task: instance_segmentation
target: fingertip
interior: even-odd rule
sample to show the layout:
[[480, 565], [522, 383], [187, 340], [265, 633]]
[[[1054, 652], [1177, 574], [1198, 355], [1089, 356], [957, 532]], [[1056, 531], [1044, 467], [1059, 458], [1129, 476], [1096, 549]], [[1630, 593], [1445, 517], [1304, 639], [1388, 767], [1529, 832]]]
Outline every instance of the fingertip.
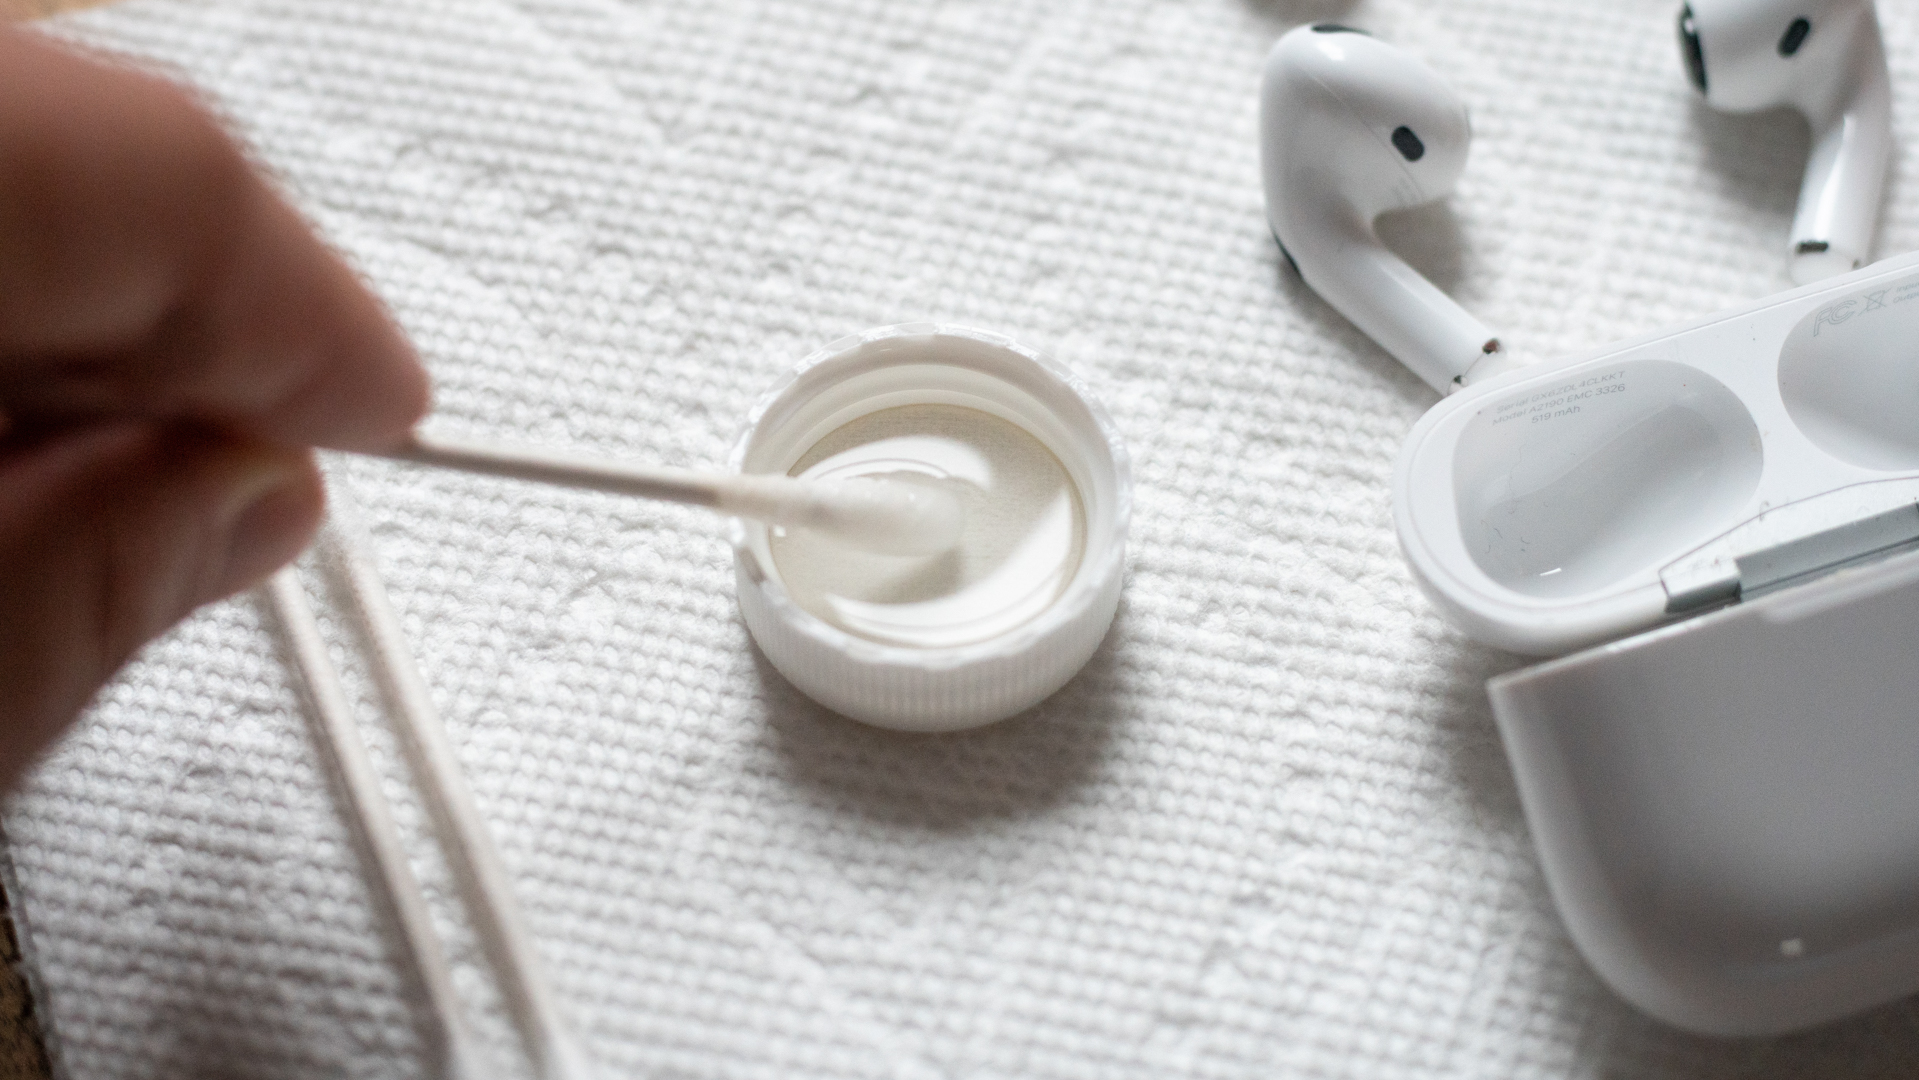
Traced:
[[418, 354], [400, 331], [382, 311], [382, 320], [386, 326], [384, 357], [379, 363], [386, 373], [388, 406], [381, 425], [372, 432], [364, 449], [385, 450], [395, 448], [406, 440], [414, 427], [429, 413], [432, 405], [432, 389], [430, 377]]
[[347, 263], [310, 233], [291, 209], [269, 194], [268, 222], [255, 229], [248, 258], [254, 269], [234, 276], [250, 283], [250, 303], [235, 305], [235, 318], [228, 324], [226, 352], [240, 363], [218, 365], [225, 378], [251, 378], [264, 397], [243, 423], [251, 432], [275, 441], [345, 450], [387, 450], [399, 444], [431, 406], [430, 379], [421, 359], [386, 307]]
[[251, 450], [259, 459], [242, 467], [226, 500], [223, 555], [208, 587], [192, 601], [196, 604], [217, 600], [243, 590], [297, 557], [308, 545], [324, 514], [325, 494], [323, 481], [310, 453], [278, 447], [256, 447]]
[[9, 781], [74, 717], [92, 694], [134, 651], [202, 604], [229, 595], [298, 555], [317, 526], [325, 503], [322, 482], [311, 453], [215, 429], [122, 422], [10, 440], [0, 451], [0, 688], [0, 786]]
[[357, 333], [340, 334], [334, 357], [317, 370], [307, 384], [267, 415], [259, 433], [265, 437], [341, 450], [382, 452], [401, 445], [431, 406], [431, 386], [427, 372], [412, 348], [381, 314], [375, 316], [381, 324]]
[[97, 534], [107, 541], [101, 565], [110, 590], [105, 599], [107, 637], [123, 655], [201, 606], [236, 593], [297, 556], [310, 540], [324, 511], [324, 484], [311, 451], [214, 428], [183, 425], [159, 428], [123, 465], [118, 493], [104, 488], [90, 510], [98, 519]]

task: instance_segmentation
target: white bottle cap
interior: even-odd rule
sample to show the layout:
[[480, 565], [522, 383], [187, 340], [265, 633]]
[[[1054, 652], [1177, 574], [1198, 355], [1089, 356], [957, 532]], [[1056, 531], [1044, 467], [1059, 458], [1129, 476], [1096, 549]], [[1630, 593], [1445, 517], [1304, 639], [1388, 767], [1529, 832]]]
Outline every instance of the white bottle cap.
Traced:
[[779, 672], [816, 702], [854, 719], [897, 730], [936, 732], [974, 727], [1015, 715], [1059, 689], [1086, 663], [1103, 639], [1114, 616], [1125, 570], [1125, 543], [1132, 501], [1130, 462], [1117, 430], [1080, 380], [1059, 364], [1000, 335], [961, 327], [921, 323], [884, 327], [840, 340], [809, 357], [758, 401], [729, 459], [730, 468], [743, 473], [787, 473], [824, 438], [862, 416], [903, 406], [950, 405], [979, 410], [1023, 429], [1053, 453], [1076, 488], [1084, 518], [1084, 543], [1077, 568], [1052, 603], [1028, 620], [983, 640], [947, 647], [915, 647], [882, 643], [847, 632], [798, 605], [781, 578], [766, 525], [737, 518], [731, 522], [741, 612], [752, 637]]

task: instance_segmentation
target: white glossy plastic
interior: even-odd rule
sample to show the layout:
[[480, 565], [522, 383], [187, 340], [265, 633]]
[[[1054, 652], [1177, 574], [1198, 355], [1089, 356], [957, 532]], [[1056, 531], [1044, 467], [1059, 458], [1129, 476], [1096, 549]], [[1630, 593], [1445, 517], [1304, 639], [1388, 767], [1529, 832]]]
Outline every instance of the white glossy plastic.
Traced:
[[1383, 245], [1373, 223], [1383, 212], [1426, 204], [1449, 194], [1464, 167], [1471, 137], [1466, 105], [1442, 78], [1410, 54], [1358, 31], [1322, 24], [1297, 28], [1282, 37], [1268, 56], [1261, 94], [1262, 167], [1268, 219], [1275, 236], [1307, 284], [1381, 346], [1441, 393], [1453, 391], [1482, 362], [1499, 356], [1495, 334]]
[[1882, 37], [1873, 0], [1691, 0], [1681, 18], [1681, 50], [1696, 51], [1688, 63], [1710, 106], [1732, 112], [1750, 112], [1785, 106], [1798, 110], [1811, 125], [1812, 143], [1789, 243], [1793, 280], [1803, 284], [1858, 268], [1868, 259], [1892, 148], [1890, 82]]
[[1401, 543], [1418, 580], [1444, 614], [1477, 640], [1523, 654], [1554, 655], [1647, 628], [1686, 611], [1688, 582], [1711, 577], [1724, 537], [1795, 516], [1787, 507], [1813, 508], [1821, 520], [1880, 513], [1919, 486], [1919, 255], [1909, 255], [1729, 312], [1562, 362], [1540, 365], [1474, 385], [1442, 401], [1418, 423], [1401, 452], [1394, 480], [1395, 516]]
[[1492, 680], [1489, 693], [1551, 893], [1579, 950], [1616, 992], [1657, 1018], [1690, 1030], [1722, 1036], [1770, 1035], [1806, 1027], [1919, 992], [1919, 785], [1912, 779], [1919, 743], [1913, 703], [1919, 691], [1919, 552], [1908, 551]]
[[798, 603], [783, 582], [764, 524], [736, 518], [731, 526], [740, 607], [747, 627], [768, 659], [795, 686], [822, 705], [862, 722], [905, 731], [953, 731], [1001, 720], [1036, 704], [1066, 683], [1093, 655], [1114, 617], [1123, 580], [1131, 498], [1130, 464], [1117, 430], [1081, 382], [1059, 364], [998, 334], [948, 325], [910, 324], [877, 329], [834, 343], [810, 357], [758, 402], [729, 460], [738, 472], [785, 474], [825, 437], [859, 417], [904, 405], [951, 405], [984, 411], [1026, 431], [1053, 453], [1077, 490], [1086, 523], [1079, 564], [1056, 598], [1035, 616], [983, 640], [943, 647], [915, 647], [869, 640], [830, 624]]

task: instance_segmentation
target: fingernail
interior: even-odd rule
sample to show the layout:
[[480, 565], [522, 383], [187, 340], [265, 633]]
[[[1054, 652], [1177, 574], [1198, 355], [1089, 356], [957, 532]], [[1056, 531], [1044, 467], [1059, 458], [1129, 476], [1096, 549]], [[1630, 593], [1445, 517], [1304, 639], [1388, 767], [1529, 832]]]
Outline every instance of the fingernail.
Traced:
[[320, 499], [311, 473], [296, 466], [277, 462], [262, 468], [231, 499], [229, 504], [235, 508], [228, 520], [224, 566], [216, 580], [219, 597], [229, 595], [249, 586], [297, 556], [307, 544], [317, 523]]

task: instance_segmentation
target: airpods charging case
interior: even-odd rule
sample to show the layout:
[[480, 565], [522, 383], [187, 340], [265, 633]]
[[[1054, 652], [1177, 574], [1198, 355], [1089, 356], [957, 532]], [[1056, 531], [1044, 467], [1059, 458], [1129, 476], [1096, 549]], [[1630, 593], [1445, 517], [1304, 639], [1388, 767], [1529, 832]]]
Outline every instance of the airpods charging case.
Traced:
[[1488, 688], [1553, 897], [1580, 951], [1616, 992], [1656, 1017], [1696, 1032], [1746, 1036], [1794, 1030], [1919, 991], [1919, 255], [1909, 255], [1573, 360], [1512, 372], [1450, 395], [1419, 422], [1402, 452], [1393, 484], [1397, 528], [1415, 577], [1441, 610], [1472, 637], [1501, 648], [1558, 659], [1495, 678]]

